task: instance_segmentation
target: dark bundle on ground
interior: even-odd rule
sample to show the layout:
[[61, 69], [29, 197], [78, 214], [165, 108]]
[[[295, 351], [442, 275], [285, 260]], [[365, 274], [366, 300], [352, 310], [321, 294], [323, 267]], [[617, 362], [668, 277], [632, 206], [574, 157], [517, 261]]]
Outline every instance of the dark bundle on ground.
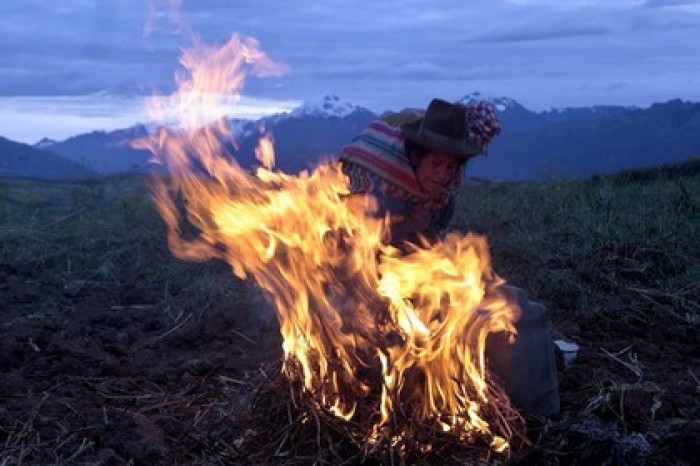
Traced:
[[[145, 179], [125, 177], [86, 183], [65, 184], [0, 179], [0, 464], [308, 464], [311, 458], [353, 463], [366, 453], [350, 436], [320, 429], [323, 456], [319, 457], [317, 421], [307, 423], [311, 432], [297, 430], [297, 450], [283, 437], [300, 413], [285, 410], [293, 398], [273, 364], [281, 358], [281, 341], [274, 315], [252, 285], [235, 279], [225, 263], [184, 263], [172, 258], [164, 241], [164, 228], [148, 198]], [[528, 419], [527, 441], [515, 442], [510, 464], [693, 464], [700, 439], [700, 229], [696, 207], [700, 202], [700, 177], [661, 172], [642, 182], [602, 178], [587, 182], [467, 185], [457, 208], [455, 228], [485, 232], [491, 245], [495, 271], [547, 306], [557, 336], [581, 345], [578, 360], [560, 371], [561, 414], [550, 419]], [[415, 464], [465, 464], [474, 459], [474, 450], [459, 448], [416, 460]], [[504, 458], [480, 456], [484, 463], [502, 463]], [[375, 462], [391, 463], [391, 457], [380, 456]]]

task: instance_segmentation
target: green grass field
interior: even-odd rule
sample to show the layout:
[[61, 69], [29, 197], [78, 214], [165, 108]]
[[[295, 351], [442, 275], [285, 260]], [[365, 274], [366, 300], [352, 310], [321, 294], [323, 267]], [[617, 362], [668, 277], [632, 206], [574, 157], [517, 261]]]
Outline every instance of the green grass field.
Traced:
[[601, 312], [622, 317], [629, 313], [638, 318], [675, 318], [693, 325], [699, 323], [698, 304], [700, 280], [700, 174], [689, 169], [689, 176], [669, 176], [663, 171], [647, 171], [581, 182], [555, 182], [524, 184], [483, 184], [468, 187], [461, 197], [454, 225], [457, 229], [474, 229], [486, 234], [492, 247], [495, 269], [510, 281], [523, 286], [550, 306], [555, 318], [559, 315], [572, 316]]

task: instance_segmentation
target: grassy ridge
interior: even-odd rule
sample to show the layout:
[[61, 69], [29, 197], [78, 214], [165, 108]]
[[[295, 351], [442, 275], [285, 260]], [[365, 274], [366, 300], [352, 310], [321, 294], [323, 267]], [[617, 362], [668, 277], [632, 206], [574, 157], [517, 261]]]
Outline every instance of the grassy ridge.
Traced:
[[700, 310], [686, 301], [700, 302], [700, 171], [684, 171], [682, 176], [664, 169], [632, 172], [580, 182], [559, 182], [512, 184], [481, 183], [468, 185], [459, 200], [454, 226], [463, 230], [472, 229], [486, 234], [491, 245], [495, 269], [509, 280], [524, 287], [558, 313], [616, 312], [638, 302], [639, 295], [645, 292], [673, 315], [694, 323], [700, 319]]

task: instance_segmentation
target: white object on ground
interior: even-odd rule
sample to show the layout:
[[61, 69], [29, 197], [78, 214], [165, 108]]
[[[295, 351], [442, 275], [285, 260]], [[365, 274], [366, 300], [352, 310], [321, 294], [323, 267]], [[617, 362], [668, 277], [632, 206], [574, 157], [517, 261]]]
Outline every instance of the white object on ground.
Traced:
[[564, 340], [558, 339], [553, 341], [561, 352], [564, 358], [565, 363], [566, 367], [573, 363], [577, 356], [580, 348], [576, 343], [570, 342]]

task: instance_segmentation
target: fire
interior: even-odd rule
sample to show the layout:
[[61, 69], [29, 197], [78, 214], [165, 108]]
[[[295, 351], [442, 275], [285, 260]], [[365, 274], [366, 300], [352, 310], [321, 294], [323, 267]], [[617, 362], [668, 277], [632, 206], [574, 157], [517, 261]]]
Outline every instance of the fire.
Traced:
[[153, 191], [156, 204], [167, 226], [169, 247], [177, 257], [189, 260], [225, 259], [237, 277], [252, 277], [275, 305], [283, 338], [284, 374], [319, 410], [363, 428], [356, 436], [370, 446], [383, 442], [398, 445], [410, 434], [410, 423], [419, 423], [459, 437], [464, 443], [484, 438], [499, 453], [508, 447], [508, 432], [492, 432], [487, 407], [508, 402], [494, 397], [498, 391], [490, 381], [484, 354], [487, 336], [492, 332], [511, 331], [518, 310], [499, 294], [500, 280], [492, 271], [486, 239], [480, 236], [451, 234], [432, 247], [416, 247], [405, 256], [385, 243], [392, 219], [376, 220], [371, 214], [376, 207], [371, 196], [350, 195], [346, 178], [336, 163], [329, 162], [295, 176], [275, 171], [272, 138], [264, 136], [256, 155], [263, 165], [252, 174], [241, 168], [225, 147], [234, 140], [225, 121], [217, 113], [223, 99], [237, 99], [247, 74], [265, 76], [281, 74], [285, 68], [269, 59], [254, 40], [236, 35], [220, 48], [201, 45], [181, 57], [187, 75], [178, 78], [179, 90], [171, 96], [152, 99], [151, 114], [162, 123], [176, 117], [177, 127], [163, 127], [137, 144], [150, 150], [169, 175], [154, 180]]

